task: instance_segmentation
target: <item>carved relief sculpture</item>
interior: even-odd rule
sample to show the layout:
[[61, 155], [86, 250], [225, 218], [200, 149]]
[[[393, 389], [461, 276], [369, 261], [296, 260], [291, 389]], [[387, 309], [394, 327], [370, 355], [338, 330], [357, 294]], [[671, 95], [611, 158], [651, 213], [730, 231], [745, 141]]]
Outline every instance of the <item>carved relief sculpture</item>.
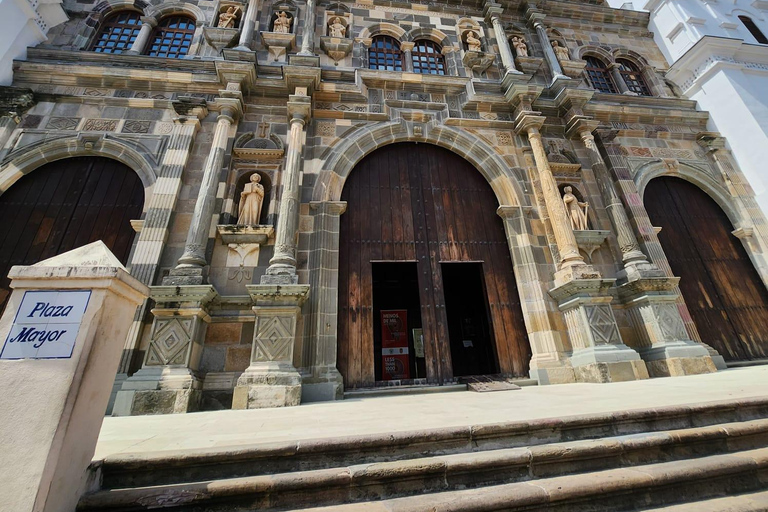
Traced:
[[329, 30], [329, 36], [339, 38], [346, 38], [346, 27], [341, 21], [340, 17], [336, 16], [331, 19], [328, 24]]
[[560, 45], [558, 41], [554, 40], [551, 43], [554, 51], [559, 61], [569, 61], [570, 57], [568, 48]]
[[230, 6], [225, 12], [220, 13], [217, 28], [234, 28], [239, 14], [240, 8], [236, 6]]
[[292, 18], [289, 17], [285, 11], [279, 11], [273, 25], [273, 32], [282, 33], [290, 33], [290, 29], [292, 22]]
[[471, 30], [467, 33], [466, 38], [466, 42], [468, 46], [469, 51], [481, 52], [482, 51], [480, 39], [477, 37], [477, 33]]
[[528, 49], [524, 39], [518, 36], [514, 36], [512, 39], [512, 43], [517, 57], [528, 57]]
[[239, 208], [238, 225], [243, 225], [254, 226], [259, 224], [264, 196], [264, 187], [260, 184], [261, 176], [257, 173], [250, 175], [250, 183], [245, 184], [244, 189], [241, 193]]
[[571, 224], [573, 230], [588, 230], [587, 217], [587, 213], [589, 205], [587, 202], [579, 202], [575, 195], [572, 192], [572, 187], [566, 186], [564, 189], [563, 201], [565, 205]]

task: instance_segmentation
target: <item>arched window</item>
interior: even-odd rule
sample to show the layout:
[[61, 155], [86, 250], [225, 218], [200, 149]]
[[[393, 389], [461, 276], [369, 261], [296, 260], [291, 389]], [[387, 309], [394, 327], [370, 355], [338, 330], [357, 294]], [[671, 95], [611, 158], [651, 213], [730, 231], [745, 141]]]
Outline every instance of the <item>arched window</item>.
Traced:
[[593, 87], [601, 92], [610, 93], [616, 93], [617, 91], [616, 87], [612, 79], [609, 71], [603, 62], [595, 57], [587, 56], [585, 59], [586, 63], [585, 71]]
[[746, 16], [741, 15], [737, 16], [757, 41], [759, 43], [764, 44], [768, 44], [768, 39], [756, 25], [752, 19]]
[[139, 33], [141, 24], [140, 18], [141, 14], [135, 11], [119, 11], [109, 16], [101, 25], [100, 30], [93, 42], [91, 46], [91, 51], [102, 53], [119, 54], [130, 49]]
[[145, 52], [146, 55], [157, 57], [182, 58], [187, 54], [192, 41], [195, 29], [195, 21], [187, 16], [174, 15], [164, 18], [153, 31], [150, 38], [150, 42]]
[[372, 44], [369, 50], [369, 68], [378, 70], [403, 71], [402, 55], [399, 42], [395, 38], [384, 35], [374, 36]]
[[429, 40], [417, 40], [412, 51], [413, 70], [415, 73], [445, 75], [445, 60], [441, 50], [442, 50], [440, 45]]
[[617, 59], [617, 63], [620, 74], [626, 85], [629, 91], [645, 96], [651, 96], [650, 91], [646, 84], [641, 72], [633, 62], [623, 59]]

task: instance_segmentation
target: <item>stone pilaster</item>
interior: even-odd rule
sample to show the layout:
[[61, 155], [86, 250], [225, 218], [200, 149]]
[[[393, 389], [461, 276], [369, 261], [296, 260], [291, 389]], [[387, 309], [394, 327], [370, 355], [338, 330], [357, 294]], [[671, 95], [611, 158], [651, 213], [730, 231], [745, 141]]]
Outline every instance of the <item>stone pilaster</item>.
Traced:
[[298, 94], [290, 95], [288, 106], [290, 128], [285, 168], [283, 172], [283, 188], [279, 208], [277, 223], [274, 254], [265, 275], [261, 279], [261, 284], [295, 284], [299, 281], [296, 272], [296, 250], [299, 216], [300, 192], [301, 156], [303, 147], [304, 129], [311, 116], [311, 100], [301, 88], [296, 88]]
[[241, 31], [238, 45], [235, 50], [250, 52], [252, 50], [251, 46], [254, 37], [259, 9], [259, 0], [249, 0], [246, 12], [241, 24]]
[[412, 51], [416, 43], [410, 42], [401, 42], [401, 49], [403, 53], [403, 71], [409, 72], [413, 72], [413, 62]]
[[202, 383], [197, 374], [207, 326], [210, 320], [206, 307], [218, 294], [211, 285], [194, 286], [157, 286], [151, 288], [150, 298], [157, 304], [152, 311], [154, 318], [149, 344], [142, 369], [126, 380], [117, 394], [112, 414], [116, 416], [193, 412], [198, 409], [201, 395]]
[[505, 74], [522, 74], [522, 72], [516, 69], [514, 62], [514, 58], [504, 29], [501, 20], [500, 16], [503, 12], [503, 7], [494, 1], [486, 1], [483, 13], [487, 23], [492, 25], [499, 49], [501, 59]]
[[343, 378], [336, 368], [337, 352], [339, 245], [340, 217], [346, 209], [346, 202], [327, 202], [310, 202], [310, 211], [314, 217], [312, 239], [309, 260], [310, 285], [313, 292], [309, 299], [310, 342], [305, 349], [304, 356], [305, 366], [309, 366], [312, 373], [303, 379], [302, 400], [307, 401], [342, 399], [343, 395]]
[[313, 50], [315, 31], [315, 20], [316, 16], [315, 7], [315, 0], [307, 0], [306, 6], [304, 31], [301, 44], [301, 48], [298, 55], [305, 56], [313, 56], [314, 54]]
[[220, 173], [229, 135], [230, 128], [242, 110], [240, 100], [232, 98], [219, 98], [221, 112], [218, 117], [211, 148], [203, 169], [203, 176], [186, 240], [185, 249], [176, 266], [162, 282], [167, 285], [199, 285], [207, 281], [204, 272], [207, 263], [205, 254], [214, 208]]
[[291, 406], [299, 405], [301, 401], [302, 380], [293, 363], [297, 328], [301, 313], [301, 307], [307, 298], [309, 291], [309, 285], [261, 285], [245, 285], [254, 303], [255, 325], [250, 365], [238, 379], [234, 392], [232, 409], [246, 409]]
[[157, 26], [157, 21], [154, 17], [142, 16], [141, 19], [142, 24], [139, 32], [130, 49], [125, 52], [128, 55], [141, 55], [144, 51], [149, 41], [149, 39], [153, 29]]
[[542, 46], [545, 55], [545, 59], [550, 69], [553, 78], [553, 82], [557, 80], [569, 80], [569, 78], [564, 74], [550, 41], [547, 33], [545, 24], [543, 22], [545, 14], [529, 9], [527, 15], [529, 24], [535, 29]]

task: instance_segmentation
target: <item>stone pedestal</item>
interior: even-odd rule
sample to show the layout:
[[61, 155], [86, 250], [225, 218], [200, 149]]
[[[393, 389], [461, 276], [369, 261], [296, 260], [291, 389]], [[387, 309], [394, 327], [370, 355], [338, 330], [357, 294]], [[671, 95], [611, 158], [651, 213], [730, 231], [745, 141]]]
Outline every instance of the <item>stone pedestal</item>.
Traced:
[[681, 317], [677, 302], [677, 295], [674, 290], [680, 278], [638, 278], [619, 287], [620, 298], [627, 308], [636, 331], [642, 338], [643, 346], [637, 348], [646, 365], [650, 375], [654, 377], [675, 376], [716, 372], [717, 368], [707, 348], [689, 338]]
[[301, 376], [293, 365], [293, 359], [298, 323], [302, 305], [308, 297], [309, 285], [261, 285], [246, 285], [254, 304], [253, 310], [256, 316], [253, 342], [250, 365], [239, 378], [233, 394], [232, 409], [247, 409], [291, 406], [300, 405], [302, 380]]
[[610, 303], [613, 298], [606, 292], [615, 282], [610, 279], [585, 279], [571, 281], [551, 290], [550, 294], [558, 303], [559, 308], [564, 314], [573, 351], [571, 361], [577, 381], [586, 382], [616, 382], [648, 378], [648, 372], [644, 363], [638, 353], [623, 343]]
[[157, 307], [151, 311], [154, 316], [150, 342], [142, 369], [126, 380], [117, 394], [112, 414], [114, 416], [181, 413], [198, 410], [201, 396], [202, 382], [197, 375], [207, 325], [210, 320], [206, 308], [218, 292], [210, 285], [191, 286], [157, 286], [151, 288], [151, 298], [156, 301]]
[[136, 308], [146, 297], [150, 290], [129, 274], [100, 240], [88, 245], [31, 266], [14, 266], [9, 274], [13, 291], [0, 323], [0, 422], [0, 487], [5, 490], [1, 509], [7, 511], [73, 511], [87, 484], [87, 468], [94, 454], [97, 440], [124, 345]]
[[580, 77], [584, 70], [586, 66], [586, 62], [582, 60], [559, 60], [559, 64], [561, 65], [563, 72], [567, 77], [575, 79]]
[[285, 62], [286, 58], [287, 52], [295, 48], [295, 42], [296, 38], [295, 34], [288, 33], [266, 32], [262, 32], [261, 35], [263, 43], [269, 49], [270, 61], [277, 62]]
[[321, 37], [320, 42], [321, 49], [333, 60], [335, 65], [336, 65], [346, 57], [352, 50], [354, 44], [354, 40], [348, 38], [328, 37]]
[[466, 67], [477, 73], [482, 73], [494, 62], [495, 58], [494, 54], [486, 52], [467, 50], [464, 54], [462, 61]]

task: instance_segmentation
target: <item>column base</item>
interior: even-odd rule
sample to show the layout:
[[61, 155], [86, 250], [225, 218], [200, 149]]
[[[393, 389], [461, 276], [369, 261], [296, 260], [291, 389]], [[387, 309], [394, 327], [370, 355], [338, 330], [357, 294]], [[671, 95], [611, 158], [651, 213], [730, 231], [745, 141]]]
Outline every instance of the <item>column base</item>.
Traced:
[[117, 394], [111, 416], [127, 416], [157, 414], [170, 414], [192, 412], [199, 410], [202, 388], [202, 381], [195, 376], [188, 368], [175, 368], [167, 367], [145, 367], [126, 380]]
[[656, 377], [679, 376], [712, 373], [716, 372], [717, 368], [707, 349], [703, 346], [692, 341], [677, 341], [652, 346], [648, 348], [639, 350], [641, 355], [645, 361], [650, 375]]
[[170, 271], [169, 275], [163, 278], [162, 283], [163, 286], [178, 286], [201, 285], [207, 282], [207, 267], [188, 266], [190, 267], [177, 267]]
[[307, 402], [330, 401], [343, 399], [343, 388], [344, 390], [343, 378], [335, 367], [324, 368], [317, 372], [318, 368], [315, 368], [317, 375], [305, 378], [302, 387], [302, 401]]
[[300, 374], [290, 364], [282, 362], [259, 362], [251, 364], [239, 378], [233, 394], [232, 409], [251, 409], [296, 406], [301, 403], [302, 389], [302, 380]]
[[591, 347], [574, 352], [571, 359], [577, 382], [583, 382], [604, 383], [648, 379], [649, 373], [644, 362], [636, 352], [625, 345], [617, 344]]

